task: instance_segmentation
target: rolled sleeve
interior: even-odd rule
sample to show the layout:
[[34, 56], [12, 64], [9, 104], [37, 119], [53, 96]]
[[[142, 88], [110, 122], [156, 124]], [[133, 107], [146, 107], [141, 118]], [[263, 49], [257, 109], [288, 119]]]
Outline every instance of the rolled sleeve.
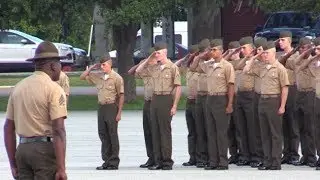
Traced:
[[279, 72], [280, 86], [282, 87], [290, 85], [290, 84], [287, 72], [285, 68], [281, 68], [280, 67]]
[[10, 96], [8, 100], [6, 114], [6, 118], [10, 120], [14, 120], [14, 110], [12, 96]]
[[117, 94], [119, 95], [124, 93], [124, 85], [123, 78], [121, 77], [119, 77], [116, 82], [116, 86]]
[[179, 70], [179, 69], [176, 65], [172, 66], [175, 67], [173, 69], [174, 77], [173, 81], [174, 85], [181, 86], [181, 76]]
[[62, 88], [60, 87], [56, 87], [58, 88], [54, 88], [54, 89], [52, 92], [50, 99], [50, 104], [49, 109], [50, 119], [53, 120], [60, 118], [64, 118], [64, 120], [67, 116], [67, 106], [66, 95]]
[[232, 65], [228, 66], [225, 70], [226, 76], [226, 80], [228, 84], [234, 84], [235, 82], [235, 74], [234, 69]]
[[70, 77], [66, 76], [63, 82], [63, 87], [62, 85], [64, 92], [65, 90], [66, 95], [68, 96], [70, 93], [70, 83], [69, 78]]
[[142, 71], [134, 73], [136, 74], [134, 75], [138, 78], [142, 78], [146, 77], [151, 76], [150, 68], [152, 67], [149, 66], [147, 66], [143, 68]]
[[[198, 66], [200, 70], [201, 70], [206, 73], [207, 73], [208, 69], [208, 64], [203, 61], [201, 61], [200, 63], [199, 61], [199, 66]], [[199, 69], [198, 72], [200, 72]]]
[[86, 78], [87, 82], [91, 84], [97, 84], [98, 81], [100, 77], [98, 73], [89, 73], [88, 77], [87, 75]]

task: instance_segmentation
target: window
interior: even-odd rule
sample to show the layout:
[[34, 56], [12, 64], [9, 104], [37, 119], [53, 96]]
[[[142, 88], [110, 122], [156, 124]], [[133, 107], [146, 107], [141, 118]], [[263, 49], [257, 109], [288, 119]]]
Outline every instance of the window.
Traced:
[[21, 41], [26, 38], [23, 38], [23, 37], [13, 33], [7, 32], [0, 32], [0, 43], [5, 44], [21, 44]]

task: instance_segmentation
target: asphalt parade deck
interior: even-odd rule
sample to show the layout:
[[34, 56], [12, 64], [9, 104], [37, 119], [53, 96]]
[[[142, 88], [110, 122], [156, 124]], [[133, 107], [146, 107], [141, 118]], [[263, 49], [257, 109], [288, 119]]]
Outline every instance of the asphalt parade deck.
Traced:
[[[101, 165], [100, 150], [100, 141], [98, 137], [96, 111], [82, 112], [70, 112], [66, 121], [67, 139], [67, 155], [66, 160], [68, 179], [73, 180], [119, 180], [135, 180], [150, 179], [154, 180], [161, 179], [183, 180], [188, 179], [196, 180], [200, 179], [247, 180], [255, 179], [264, 180], [284, 180], [288, 179], [293, 180], [304, 180], [319, 179], [320, 175], [320, 171], [316, 171], [314, 168], [304, 167], [297, 167], [286, 165], [282, 166], [282, 171], [261, 171], [248, 167], [238, 167], [234, 165], [229, 166], [229, 171], [207, 171], [202, 169], [198, 169], [194, 167], [186, 168], [180, 164], [188, 160], [187, 145], [187, 129], [183, 111], [179, 111], [172, 121], [173, 143], [173, 159], [175, 163], [172, 171], [153, 171], [139, 168], [139, 165], [143, 163], [147, 160], [142, 127], [142, 111], [127, 111], [123, 112], [122, 119], [119, 125], [120, 153], [120, 163], [119, 170], [115, 171], [96, 171], [95, 167]], [[3, 140], [3, 127], [5, 116], [5, 112], [0, 112], [0, 123], [2, 127], [0, 129], [1, 138], [0, 145], [0, 180], [6, 180], [12, 179], [8, 161]]]

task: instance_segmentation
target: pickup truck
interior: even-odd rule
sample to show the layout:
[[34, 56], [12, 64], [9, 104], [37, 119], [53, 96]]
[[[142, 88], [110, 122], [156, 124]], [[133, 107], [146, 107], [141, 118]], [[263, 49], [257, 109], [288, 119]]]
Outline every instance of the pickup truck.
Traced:
[[320, 24], [319, 19], [313, 20], [311, 13], [307, 12], [284, 11], [272, 13], [269, 16], [269, 17], [263, 26], [257, 26], [256, 32], [253, 38], [264, 37], [270, 40], [278, 40], [280, 31], [292, 31], [292, 43], [294, 47], [299, 41], [300, 37], [307, 37], [313, 39], [320, 36]]

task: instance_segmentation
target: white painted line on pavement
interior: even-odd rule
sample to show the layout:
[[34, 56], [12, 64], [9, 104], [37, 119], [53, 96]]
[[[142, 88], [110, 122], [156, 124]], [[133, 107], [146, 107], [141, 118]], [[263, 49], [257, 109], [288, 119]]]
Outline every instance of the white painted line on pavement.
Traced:
[[13, 88], [15, 86], [0, 86], [0, 90], [1, 89]]

